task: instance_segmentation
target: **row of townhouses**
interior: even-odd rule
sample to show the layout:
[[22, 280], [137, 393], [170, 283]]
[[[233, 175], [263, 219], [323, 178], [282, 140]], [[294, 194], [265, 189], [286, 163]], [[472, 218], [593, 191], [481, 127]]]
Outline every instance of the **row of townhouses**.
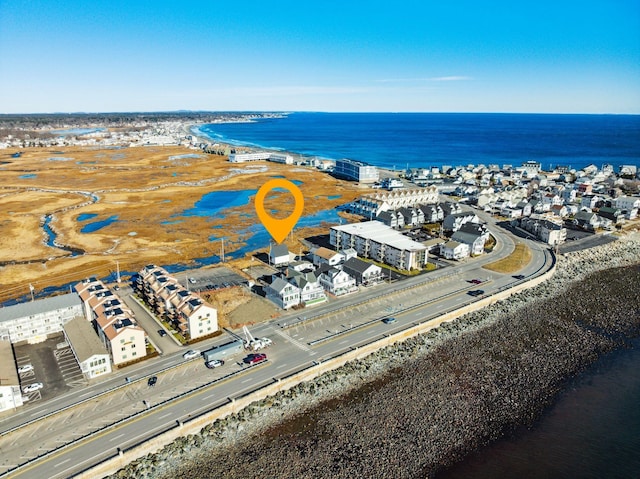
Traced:
[[164, 268], [154, 265], [147, 265], [139, 272], [136, 283], [137, 290], [145, 302], [157, 316], [168, 322], [187, 339], [193, 339], [212, 334], [218, 330], [217, 310], [197, 295], [180, 284], [178, 280], [167, 272]]
[[100, 339], [112, 357], [114, 365], [124, 364], [145, 357], [147, 353], [146, 345], [147, 341], [146, 331], [137, 324], [134, 314], [115, 293], [100, 280], [92, 278], [83, 281], [73, 286], [83, 302], [85, 313], [85, 317], [91, 321]]

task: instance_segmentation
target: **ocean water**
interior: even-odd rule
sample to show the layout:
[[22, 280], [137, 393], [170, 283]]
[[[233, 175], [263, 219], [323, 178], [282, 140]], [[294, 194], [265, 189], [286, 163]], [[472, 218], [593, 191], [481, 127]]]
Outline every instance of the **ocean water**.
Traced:
[[522, 427], [511, 436], [482, 448], [455, 466], [436, 475], [434, 479], [490, 479], [515, 477], [522, 478], [639, 478], [640, 472], [640, 339], [635, 339], [631, 348], [616, 351], [603, 357], [587, 370], [572, 380], [558, 400], [531, 429]]
[[349, 158], [392, 169], [449, 165], [484, 164], [510, 164], [516, 166], [527, 160], [538, 160], [545, 169], [559, 165], [581, 168], [590, 164], [611, 164], [617, 167], [625, 163], [640, 166], [640, 115], [486, 114], [400, 113], [292, 113], [285, 117], [264, 119], [249, 123], [233, 123], [201, 125], [196, 131], [215, 141], [287, 151], [304, 155], [332, 159]]

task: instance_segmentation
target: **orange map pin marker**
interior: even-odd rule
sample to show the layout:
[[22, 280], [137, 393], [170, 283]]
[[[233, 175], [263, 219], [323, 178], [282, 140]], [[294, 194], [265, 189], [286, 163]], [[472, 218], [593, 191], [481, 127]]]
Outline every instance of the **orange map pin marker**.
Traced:
[[[255, 209], [258, 217], [266, 229], [278, 244], [284, 240], [293, 228], [302, 214], [304, 206], [304, 198], [301, 192], [295, 184], [285, 179], [272, 179], [264, 184], [258, 191], [255, 198]], [[288, 217], [281, 219], [274, 218], [267, 214], [264, 208], [264, 200], [268, 192], [276, 188], [281, 188], [290, 192], [294, 198], [294, 210]]]

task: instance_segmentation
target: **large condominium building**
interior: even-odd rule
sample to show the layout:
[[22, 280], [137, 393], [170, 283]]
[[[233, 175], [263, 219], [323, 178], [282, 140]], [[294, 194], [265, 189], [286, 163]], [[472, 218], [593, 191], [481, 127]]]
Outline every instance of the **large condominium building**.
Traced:
[[190, 339], [208, 335], [218, 331], [217, 310], [193, 293], [189, 291], [164, 269], [155, 265], [147, 265], [139, 272], [138, 281], [138, 288], [144, 299], [159, 317], [173, 324], [175, 328]]
[[377, 168], [362, 162], [346, 159], [338, 160], [337, 159], [334, 170], [334, 175], [343, 178], [356, 181], [362, 183], [373, 183], [378, 181], [379, 175]]
[[75, 289], [80, 296], [85, 307], [85, 316], [87, 320], [91, 321], [100, 339], [110, 354], [114, 365], [122, 364], [146, 356], [146, 333], [135, 321], [133, 312], [108, 288], [100, 280], [89, 279], [75, 285]]
[[61, 332], [64, 324], [77, 316], [83, 316], [83, 307], [80, 299], [76, 293], [71, 293], [0, 308], [0, 339], [15, 343], [26, 340], [30, 343], [37, 343], [45, 340], [49, 334]]
[[431, 187], [403, 190], [398, 190], [390, 192], [380, 192], [364, 195], [350, 205], [354, 213], [359, 214], [368, 218], [372, 219], [382, 212], [387, 211], [396, 210], [402, 208], [414, 208], [423, 205], [435, 204], [438, 200], [438, 191], [436, 187], [430, 186]]
[[426, 262], [426, 246], [410, 239], [388, 226], [378, 221], [366, 222], [335, 226], [330, 229], [330, 244], [339, 249], [354, 248], [359, 257], [371, 258], [402, 270], [422, 269]]

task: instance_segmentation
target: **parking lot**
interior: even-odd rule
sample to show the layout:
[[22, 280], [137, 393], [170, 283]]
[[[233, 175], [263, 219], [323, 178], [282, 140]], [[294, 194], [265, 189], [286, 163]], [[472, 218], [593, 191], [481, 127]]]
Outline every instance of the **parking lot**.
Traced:
[[21, 344], [15, 346], [15, 353], [18, 367], [29, 365], [33, 366], [32, 370], [19, 373], [22, 391], [28, 386], [37, 383], [42, 383], [43, 388], [23, 393], [28, 405], [43, 399], [50, 399], [74, 388], [88, 384], [74, 356], [62, 333], [61, 333], [40, 343], [34, 344]]
[[224, 266], [208, 269], [193, 270], [174, 274], [181, 282], [188, 281], [188, 289], [197, 292], [204, 291], [208, 291], [246, 284], [247, 280], [232, 270]]

